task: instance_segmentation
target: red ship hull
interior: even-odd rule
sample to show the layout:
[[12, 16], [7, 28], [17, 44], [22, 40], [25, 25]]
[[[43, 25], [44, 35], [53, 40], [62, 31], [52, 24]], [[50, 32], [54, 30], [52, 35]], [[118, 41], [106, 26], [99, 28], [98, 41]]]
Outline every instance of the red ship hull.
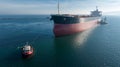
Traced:
[[83, 22], [72, 24], [54, 24], [54, 29], [53, 30], [54, 34], [56, 37], [61, 36], [68, 35], [80, 32], [84, 31], [93, 27], [96, 27], [98, 23], [98, 20], [94, 20], [92, 21], [87, 22]]

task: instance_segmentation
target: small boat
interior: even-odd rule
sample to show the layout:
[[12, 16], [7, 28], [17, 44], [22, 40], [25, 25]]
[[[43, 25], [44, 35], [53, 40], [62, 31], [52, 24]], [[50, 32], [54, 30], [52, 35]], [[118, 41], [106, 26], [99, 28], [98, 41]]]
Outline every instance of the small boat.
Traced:
[[22, 47], [22, 57], [24, 58], [28, 58], [32, 56], [33, 54], [33, 47], [28, 44], [28, 41], [25, 46]]
[[98, 23], [103, 24], [107, 24], [106, 19], [106, 17], [105, 17]]

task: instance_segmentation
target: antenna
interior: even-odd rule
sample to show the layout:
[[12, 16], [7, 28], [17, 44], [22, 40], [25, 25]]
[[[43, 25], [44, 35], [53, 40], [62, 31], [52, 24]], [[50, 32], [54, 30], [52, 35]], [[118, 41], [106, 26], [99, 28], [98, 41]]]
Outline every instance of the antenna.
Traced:
[[98, 6], [96, 6], [96, 10], [98, 10]]
[[59, 0], [58, 1], [58, 14], [60, 14], [59, 9]]
[[28, 45], [28, 42], [26, 42], [26, 45]]

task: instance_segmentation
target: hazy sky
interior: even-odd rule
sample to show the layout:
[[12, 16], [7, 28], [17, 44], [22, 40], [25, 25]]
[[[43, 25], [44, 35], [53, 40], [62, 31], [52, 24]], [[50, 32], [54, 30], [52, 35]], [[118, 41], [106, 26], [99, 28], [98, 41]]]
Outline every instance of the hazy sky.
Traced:
[[[50, 14], [57, 13], [57, 0], [0, 0], [0, 14]], [[94, 10], [95, 10], [95, 8], [97, 5], [102, 12], [103, 10], [103, 14], [120, 14], [120, 0], [60, 0], [60, 12], [63, 13], [79, 14], [85, 14], [87, 13], [88, 15], [89, 11]]]

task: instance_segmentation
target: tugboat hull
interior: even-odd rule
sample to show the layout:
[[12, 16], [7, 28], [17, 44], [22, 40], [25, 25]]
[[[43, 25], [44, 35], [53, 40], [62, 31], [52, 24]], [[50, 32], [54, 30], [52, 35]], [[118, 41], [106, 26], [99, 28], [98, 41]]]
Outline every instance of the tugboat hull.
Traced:
[[23, 54], [22, 53], [22, 57], [25, 58], [29, 58], [33, 56], [33, 54], [25, 54], [27, 55]]

